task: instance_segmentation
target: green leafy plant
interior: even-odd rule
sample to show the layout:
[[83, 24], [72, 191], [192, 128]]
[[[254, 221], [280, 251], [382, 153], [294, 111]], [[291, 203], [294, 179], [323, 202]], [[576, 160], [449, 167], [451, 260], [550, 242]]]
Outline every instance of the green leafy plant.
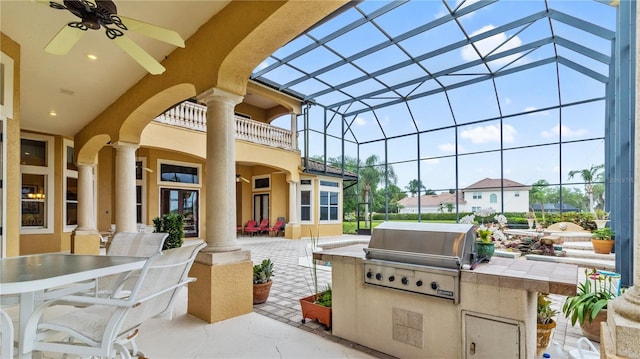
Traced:
[[324, 291], [323, 291], [317, 295], [316, 300], [316, 304], [327, 307], [331, 307], [332, 305], [332, 289], [330, 285], [327, 285], [327, 286]]
[[611, 276], [601, 275], [595, 268], [590, 271], [586, 269], [585, 272], [586, 278], [584, 282], [579, 284], [577, 294], [574, 296], [567, 297], [563, 306], [562, 311], [566, 317], [571, 319], [572, 326], [578, 321], [581, 325], [587, 320], [591, 323], [601, 310], [606, 309], [608, 301], [616, 297], [617, 291]]
[[487, 243], [491, 243], [492, 230], [489, 228], [482, 226], [480, 226], [477, 230], [478, 235], [481, 242]]
[[602, 240], [612, 240], [615, 233], [610, 227], [607, 227], [603, 228], [595, 229], [592, 233], [592, 238]]
[[542, 293], [538, 292], [537, 299], [537, 323], [542, 324], [548, 324], [552, 321], [554, 316], [560, 313], [551, 307], [551, 301], [548, 297], [548, 293]]
[[602, 209], [596, 209], [595, 212], [595, 219], [600, 220], [608, 220], [609, 218], [609, 213], [605, 211]]
[[263, 284], [269, 282], [274, 274], [273, 273], [273, 269], [274, 263], [269, 259], [264, 259], [261, 263], [253, 266], [253, 284]]
[[166, 214], [161, 217], [157, 217], [153, 219], [154, 228], [154, 232], [159, 233], [168, 233], [169, 235], [163, 245], [163, 250], [181, 247], [183, 243], [184, 231], [184, 219], [183, 215], [174, 213]]

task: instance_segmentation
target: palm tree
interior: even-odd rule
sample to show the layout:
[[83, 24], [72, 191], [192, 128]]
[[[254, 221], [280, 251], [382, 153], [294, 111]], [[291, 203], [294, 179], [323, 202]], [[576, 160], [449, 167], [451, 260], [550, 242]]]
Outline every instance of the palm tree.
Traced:
[[[529, 194], [531, 204], [538, 203], [541, 205], [542, 222], [544, 223], [545, 221], [544, 206], [546, 201], [547, 193], [547, 189], [549, 184], [547, 180], [541, 179], [533, 184]], [[531, 209], [532, 213], [533, 211], [532, 207]]]
[[415, 197], [416, 194], [422, 190], [426, 190], [426, 188], [419, 179], [412, 179], [405, 188], [408, 192], [410, 192], [412, 197]]
[[397, 184], [397, 176], [391, 166], [388, 166], [386, 170], [384, 164], [380, 163], [378, 157], [375, 155], [370, 155], [365, 161], [364, 165], [360, 167], [359, 178], [361, 191], [360, 193], [362, 202], [366, 204], [365, 212], [368, 213], [372, 204], [372, 194], [376, 192], [378, 185], [382, 182], [383, 185], [388, 184]]
[[573, 170], [568, 173], [568, 178], [571, 179], [577, 174], [581, 176], [585, 184], [585, 192], [587, 193], [589, 200], [589, 209], [593, 214], [595, 209], [593, 203], [594, 202], [593, 195], [593, 186], [592, 182], [598, 177], [600, 171], [604, 168], [603, 164], [599, 165], [593, 165], [588, 169], [577, 170]]

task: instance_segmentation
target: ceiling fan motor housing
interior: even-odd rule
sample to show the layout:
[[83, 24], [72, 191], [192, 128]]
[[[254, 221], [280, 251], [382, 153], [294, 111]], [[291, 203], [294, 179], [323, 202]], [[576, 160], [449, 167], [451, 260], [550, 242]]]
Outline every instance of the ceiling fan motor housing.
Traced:
[[64, 0], [64, 4], [69, 11], [80, 18], [81, 18], [83, 26], [84, 24], [88, 29], [99, 30], [101, 26], [104, 26], [113, 24], [112, 15], [117, 15], [117, 8], [114, 2], [110, 0], [96, 0], [95, 4], [86, 0]]

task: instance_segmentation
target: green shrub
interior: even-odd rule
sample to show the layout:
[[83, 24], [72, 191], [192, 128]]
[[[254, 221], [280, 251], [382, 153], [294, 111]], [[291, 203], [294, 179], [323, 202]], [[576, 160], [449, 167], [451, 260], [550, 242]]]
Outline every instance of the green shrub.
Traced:
[[153, 219], [154, 228], [154, 232], [159, 233], [167, 233], [169, 234], [163, 246], [163, 250], [181, 247], [183, 243], [184, 231], [184, 218], [182, 214], [169, 213], [171, 214], [166, 214], [161, 217], [157, 217]]

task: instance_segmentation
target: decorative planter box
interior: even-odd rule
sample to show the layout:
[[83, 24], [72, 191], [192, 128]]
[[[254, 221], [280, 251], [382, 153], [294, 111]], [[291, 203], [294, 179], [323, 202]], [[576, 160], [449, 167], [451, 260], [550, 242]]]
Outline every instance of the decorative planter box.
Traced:
[[331, 307], [327, 307], [316, 304], [315, 301], [316, 295], [311, 295], [300, 299], [300, 303], [302, 312], [302, 323], [306, 323], [306, 319], [317, 320], [319, 323], [324, 324], [327, 330], [331, 328]]

